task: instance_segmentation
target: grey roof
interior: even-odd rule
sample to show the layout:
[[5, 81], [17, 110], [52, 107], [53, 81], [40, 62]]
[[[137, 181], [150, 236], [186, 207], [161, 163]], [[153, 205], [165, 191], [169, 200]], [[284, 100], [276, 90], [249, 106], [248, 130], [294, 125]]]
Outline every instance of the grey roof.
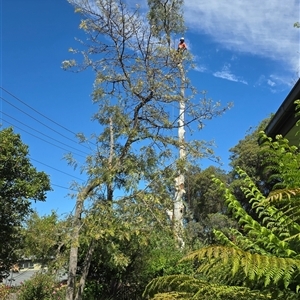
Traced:
[[4, 280], [4, 284], [8, 285], [9, 286], [19, 286], [25, 281], [31, 278], [34, 274], [38, 272], [40, 270], [25, 269], [27, 270], [22, 270], [17, 273], [11, 272], [9, 276]]
[[[26, 270], [22, 270], [16, 273], [15, 272], [11, 272], [9, 276], [5, 279], [4, 279], [3, 283], [9, 286], [20, 286], [24, 281], [28, 280], [32, 277], [38, 272], [42, 270], [40, 269], [24, 269]], [[67, 280], [67, 276], [66, 272], [63, 272], [63, 271], [58, 274], [57, 279], [60, 282], [64, 280]]]
[[[295, 116], [295, 106], [294, 101], [300, 98], [300, 78], [298, 80], [286, 98], [278, 109], [274, 116], [266, 127], [265, 131], [267, 135], [273, 138], [278, 134], [280, 134], [286, 137], [291, 141], [291, 140], [295, 139], [295, 125], [299, 117], [297, 119]], [[297, 141], [299, 138], [297, 136]]]

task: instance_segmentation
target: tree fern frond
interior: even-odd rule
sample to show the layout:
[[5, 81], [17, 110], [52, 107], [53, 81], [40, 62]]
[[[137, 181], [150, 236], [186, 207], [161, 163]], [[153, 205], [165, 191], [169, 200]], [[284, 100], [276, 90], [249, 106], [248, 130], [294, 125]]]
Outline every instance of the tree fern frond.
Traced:
[[[200, 265], [197, 271], [208, 276], [216, 276], [216, 268], [219, 268], [220, 274], [225, 265], [230, 266], [233, 278], [236, 274], [243, 277], [242, 280], [254, 280], [262, 282], [266, 286], [272, 285], [282, 281], [285, 288], [290, 285], [297, 274], [299, 274], [300, 268], [300, 260], [289, 258], [281, 258], [273, 256], [262, 255], [241, 250], [236, 248], [219, 246], [215, 246], [211, 247], [205, 247], [186, 256], [183, 260], [195, 260], [199, 261]], [[213, 269], [214, 275], [212, 272]]]
[[198, 289], [199, 285], [204, 284], [204, 282], [194, 278], [193, 276], [185, 275], [171, 275], [169, 276], [159, 277], [154, 279], [147, 285], [145, 290], [143, 294], [143, 296], [153, 297], [155, 294], [164, 292], [177, 291], [183, 292], [192, 293], [194, 294]]
[[253, 291], [248, 288], [235, 286], [218, 285], [214, 285], [210, 284], [202, 287], [199, 290], [194, 296], [194, 297], [190, 299], [198, 299], [213, 300], [217, 299], [236, 300], [260, 300], [269, 299], [267, 294], [265, 294], [259, 291]]
[[159, 293], [154, 295], [151, 299], [154, 300], [171, 300], [192, 299], [193, 295], [194, 294], [182, 292], [167, 292], [165, 293]]
[[248, 251], [252, 253], [254, 252], [263, 255], [268, 255], [269, 253], [263, 248], [258, 245], [254, 239], [254, 241], [246, 236], [245, 237], [242, 233], [235, 229], [231, 229], [229, 232], [233, 235], [235, 239], [235, 243], [237, 246], [239, 248], [245, 251]]
[[231, 241], [224, 233], [218, 230], [214, 229], [213, 232], [216, 239], [225, 246], [230, 246], [235, 248], [239, 248], [236, 244]]
[[284, 241], [289, 242], [292, 240], [295, 240], [300, 241], [300, 233], [296, 233], [298, 234], [290, 235], [286, 238], [285, 237]]
[[[255, 220], [247, 213], [228, 188], [218, 179], [214, 177], [213, 181], [218, 184], [223, 191], [224, 192], [225, 202], [233, 215], [243, 227], [248, 238], [252, 239], [260, 248], [263, 248], [267, 251], [280, 256], [289, 256], [296, 253], [290, 248], [288, 243], [281, 240], [280, 235], [287, 230], [287, 224], [290, 224], [291, 219], [283, 215], [282, 213], [280, 214], [276, 208], [269, 205], [263, 205], [262, 202], [266, 198], [260, 193], [251, 179], [243, 170], [239, 169], [236, 171], [246, 181], [249, 188], [244, 188], [244, 191], [248, 191], [249, 198], [251, 196], [252, 205], [261, 206], [264, 210], [260, 213], [260, 217], [264, 216], [265, 223], [267, 226], [271, 220], [273, 225], [273, 228], [262, 226], [264, 225]], [[300, 229], [299, 225], [296, 224]]]
[[271, 182], [273, 185], [273, 189], [300, 187], [299, 173], [300, 161], [300, 156], [298, 151], [298, 147], [289, 144], [289, 141], [281, 135], [277, 135], [274, 140], [267, 137], [264, 132], [260, 132], [261, 149], [260, 153], [264, 160], [263, 164], [265, 173], [268, 175], [268, 182]]
[[292, 196], [295, 196], [300, 195], [300, 188], [296, 188], [294, 189], [280, 189], [273, 191], [271, 191], [269, 195], [265, 200], [265, 202], [269, 202], [271, 203], [277, 201], [282, 201], [283, 199], [290, 200]]
[[[161, 277], [155, 279], [150, 282], [143, 293], [143, 297], [147, 299], [158, 300], [196, 299], [209, 300], [221, 299], [232, 300], [262, 300], [271, 299], [271, 293], [266, 291], [251, 290], [250, 288], [244, 287], [214, 284], [196, 279], [190, 276], [173, 275], [169, 276]], [[194, 285], [190, 292], [182, 289], [183, 286], [187, 287], [189, 282], [193, 282], [197, 287]]]

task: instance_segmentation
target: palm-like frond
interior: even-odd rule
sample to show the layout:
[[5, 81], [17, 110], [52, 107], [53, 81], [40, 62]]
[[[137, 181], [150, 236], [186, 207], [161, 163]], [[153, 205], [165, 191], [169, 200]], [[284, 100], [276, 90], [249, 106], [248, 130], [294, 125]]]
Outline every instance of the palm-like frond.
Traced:
[[[287, 300], [300, 299], [300, 287], [299, 283], [300, 273], [300, 194], [300, 178], [299, 174], [300, 164], [300, 154], [297, 147], [289, 145], [287, 140], [278, 135], [274, 141], [261, 132], [262, 146], [262, 153], [265, 158], [265, 169], [274, 188], [268, 197], [264, 195], [249, 176], [241, 168], [236, 170], [241, 180], [241, 190], [248, 199], [256, 215], [252, 217], [246, 211], [227, 186], [218, 179], [213, 177], [214, 182], [219, 185], [224, 197], [227, 206], [232, 215], [240, 225], [240, 230], [234, 229], [227, 230], [226, 236], [223, 232], [215, 230], [214, 233], [217, 239], [222, 245], [211, 246], [200, 249], [186, 256], [182, 261], [195, 261], [195, 276], [174, 275], [155, 279], [147, 287], [144, 295], [158, 299], [240, 299], [283, 299]], [[300, 99], [298, 105], [300, 108]]]
[[300, 156], [298, 151], [298, 147], [289, 144], [289, 141], [281, 135], [277, 135], [274, 140], [266, 135], [264, 132], [260, 132], [260, 144], [261, 148], [260, 153], [264, 159], [264, 170], [268, 177], [268, 181], [273, 183], [274, 185], [273, 189], [296, 188], [300, 186], [299, 170], [300, 164]]
[[193, 294], [182, 292], [167, 292], [165, 293], [159, 293], [154, 295], [151, 299], [154, 300], [176, 300], [181, 299], [179, 300], [188, 299], [192, 299], [193, 295]]
[[269, 202], [282, 201], [285, 199], [289, 201], [290, 199], [291, 201], [291, 197], [295, 196], [300, 195], [300, 188], [296, 188], [294, 189], [280, 189], [273, 191], [271, 191], [269, 195], [269, 196], [264, 200]]
[[200, 286], [206, 283], [197, 279], [192, 276], [186, 275], [172, 275], [170, 276], [166, 276], [157, 278], [151, 281], [147, 286], [145, 290], [143, 295], [149, 297], [154, 297], [154, 295], [158, 293], [169, 292], [175, 292], [195, 294], [198, 290]]
[[[147, 299], [160, 300], [191, 299], [211, 300], [221, 299], [228, 300], [259, 300], [274, 299], [271, 291], [266, 291], [252, 290], [246, 287], [241, 287], [208, 283], [207, 281], [196, 279], [192, 276], [173, 275], [171, 276], [166, 276], [157, 278], [151, 281], [146, 288], [143, 297]], [[192, 283], [190, 291], [186, 291], [190, 283]], [[285, 297], [284, 299], [293, 299], [291, 298]]]
[[264, 255], [268, 255], [269, 253], [263, 248], [259, 247], [256, 243], [256, 242], [244, 235], [240, 232], [237, 230], [233, 228], [229, 230], [229, 234], [234, 237], [234, 242], [233, 242], [222, 232], [218, 230], [213, 230], [216, 240], [219, 242], [223, 245], [241, 249], [245, 251], [249, 251], [252, 253], [258, 253]]
[[[285, 228], [285, 224], [281, 225], [281, 228], [278, 228], [277, 220], [273, 218], [274, 223], [276, 223], [276, 227], [268, 228], [268, 225], [264, 226], [259, 222], [251, 217], [245, 210], [240, 203], [231, 192], [219, 179], [215, 178], [212, 180], [216, 183], [219, 184], [221, 189], [223, 189], [224, 193], [225, 202], [235, 218], [237, 219], [240, 225], [242, 225], [246, 235], [260, 248], [265, 250], [267, 252], [275, 254], [279, 256], [289, 257], [294, 255], [297, 253], [292, 249], [291, 249], [289, 244], [285, 241], [279, 237], [278, 232], [282, 232]], [[264, 212], [264, 216], [270, 218], [275, 215], [275, 208], [270, 208]], [[258, 203], [262, 195], [254, 189], [251, 189], [254, 191], [249, 194], [253, 193], [257, 195], [257, 200], [252, 199], [252, 204], [254, 205]]]
[[198, 272], [212, 278], [222, 275], [221, 270], [227, 267], [231, 270], [231, 274], [223, 274], [222, 278], [218, 278], [225, 282], [229, 282], [228, 277], [230, 278], [230, 282], [238, 280], [243, 282], [244, 281], [259, 283], [263, 286], [277, 286], [281, 285], [285, 288], [295, 283], [294, 280], [300, 273], [300, 260], [289, 258], [282, 258], [274, 256], [261, 255], [256, 253], [253, 253], [232, 247], [216, 246], [210, 246], [198, 250], [186, 256], [183, 260], [195, 260], [199, 262]]
[[[271, 192], [267, 198], [261, 193], [252, 180], [243, 170], [239, 169], [236, 171], [243, 179], [247, 186], [241, 188], [258, 215], [261, 220], [261, 224], [271, 230], [271, 232], [278, 236], [279, 238], [283, 237], [285, 238], [290, 235], [290, 230], [297, 231], [293, 233], [300, 233], [300, 225], [295, 221], [300, 220], [299, 209], [299, 202], [297, 197], [293, 206], [294, 197], [300, 194], [300, 189], [290, 189], [278, 190]], [[278, 208], [273, 204], [276, 204], [280, 207]]]

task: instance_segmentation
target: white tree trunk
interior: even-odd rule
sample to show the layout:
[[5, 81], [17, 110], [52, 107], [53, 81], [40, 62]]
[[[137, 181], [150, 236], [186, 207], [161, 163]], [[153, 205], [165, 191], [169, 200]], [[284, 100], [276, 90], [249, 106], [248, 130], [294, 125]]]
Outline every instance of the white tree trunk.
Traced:
[[[183, 230], [183, 213], [184, 211], [183, 196], [185, 192], [184, 187], [184, 182], [185, 178], [182, 170], [180, 170], [178, 175], [175, 180], [175, 187], [176, 191], [174, 199], [173, 213], [174, 231], [175, 236], [178, 242], [178, 245], [182, 248], [184, 247]], [[185, 131], [184, 127], [185, 119], [184, 112], [185, 114], [185, 97], [184, 99], [185, 89], [184, 85], [185, 83], [185, 78], [182, 63], [179, 63], [178, 66], [181, 77], [180, 104], [179, 105], [178, 133], [179, 143], [179, 156], [180, 160], [185, 160], [186, 154], [184, 142], [184, 137]]]

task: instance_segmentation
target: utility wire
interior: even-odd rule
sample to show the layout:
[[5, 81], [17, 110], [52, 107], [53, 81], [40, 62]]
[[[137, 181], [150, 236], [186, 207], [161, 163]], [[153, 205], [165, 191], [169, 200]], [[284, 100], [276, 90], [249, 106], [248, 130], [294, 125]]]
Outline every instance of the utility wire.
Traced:
[[75, 176], [68, 173], [55, 168], [44, 163], [34, 159], [30, 156], [31, 160], [43, 165], [48, 167], [54, 170], [69, 176], [72, 177], [81, 181], [86, 181], [81, 178]]
[[[74, 143], [79, 144], [79, 143], [68, 137], [64, 135], [58, 131], [52, 128], [44, 123], [40, 121], [23, 110], [19, 108], [13, 104], [11, 103], [6, 99], [0, 96], [1, 99], [11, 106], [22, 112], [24, 114], [28, 116], [37, 122], [41, 124], [54, 132], [67, 139], [73, 142]], [[82, 146], [88, 149], [89, 149], [88, 147], [81, 144], [80, 145]]]
[[[49, 144], [51, 144], [51, 145], [61, 149], [65, 151], [70, 152], [69, 150], [54, 144], [31, 133], [23, 129], [4, 119], [1, 119], [5, 122], [25, 132]], [[82, 155], [74, 152], [71, 152], [71, 153], [84, 158], [86, 157]]]
[[[9, 115], [3, 112], [2, 103], [1, 101], [1, 120], [41, 140], [47, 143], [64, 150], [64, 151], [68, 151], [68, 150], [56, 145], [37, 136], [7, 121], [2, 119], [2, 114], [7, 116], [21, 124], [57, 142], [87, 155], [89, 155], [85, 152], [80, 150], [59, 141], [37, 130], [36, 130], [20, 121]], [[0, 85], [1, 90], [5, 92], [24, 105], [51, 122], [76, 136], [77, 134], [71, 130], [61, 125], [55, 121], [43, 114], [38, 111], [23, 101], [1, 86]], [[85, 148], [90, 150], [90, 148], [73, 140], [57, 131], [35, 118], [21, 109], [11, 103], [7, 100], [2, 97], [2, 91], [0, 97], [0, 98], [7, 103], [39, 123], [56, 133], [65, 138], [75, 143], [80, 145]], [[66, 175], [70, 176], [78, 180], [85, 181], [80, 178], [50, 166], [46, 164], [34, 159], [31, 157], [30, 158], [34, 161]], [[66, 190], [78, 192], [75, 188], [66, 187], [52, 183], [51, 182], [51, 186], [57, 187], [62, 189], [66, 189]], [[81, 155], [76, 153], [72, 153], [82, 157], [85, 157]], [[90, 143], [95, 146], [97, 144]], [[2, 54], [1, 57], [2, 59]], [[75, 206], [73, 209], [74, 210]]]
[[3, 112], [1, 113], [4, 115], [5, 115], [21, 124], [34, 131], [41, 134], [46, 137], [48, 137], [48, 138], [57, 142], [63, 145], [71, 148], [75, 150], [84, 154], [88, 155], [89, 154], [83, 151], [73, 147], [60, 141], [49, 136], [40, 131], [39, 131], [28, 125], [27, 125], [24, 123], [9, 115]]
[[[11, 116], [1, 111], [1, 113], [5, 115], [30, 129], [43, 135], [61, 144], [71, 148], [75, 150], [85, 154], [88, 155], [87, 153], [81, 150], [75, 148], [71, 146], [57, 140], [35, 129], [31, 127]], [[52, 169], [61, 173], [65, 174], [78, 180], [84, 181], [84, 180], [80, 178], [50, 166], [46, 164], [36, 160], [31, 157], [31, 160], [35, 161]], [[8, 120], [2, 120], [7, 123], [22, 130], [35, 137], [56, 147], [58, 147], [62, 149], [67, 151], [67, 150], [49, 142], [43, 139], [28, 132], [12, 123], [7, 121]], [[73, 134], [75, 134], [75, 133], [60, 125], [54, 121], [52, 122], [56, 124]], [[17, 98], [5, 89], [1, 87], [1, 89], [11, 95], [15, 98]], [[18, 99], [17, 100], [29, 107], [30, 106], [28, 105], [22, 101]], [[10, 103], [7, 103], [13, 106], [19, 110], [23, 112], [23, 111], [19, 109]], [[40, 113], [38, 111], [33, 108], [30, 107], [33, 110], [38, 113]], [[56, 185], [57, 186], [61, 188], [70, 189], [68, 188]], [[41, 114], [45, 118], [50, 120], [49, 118]], [[5, 103], [6, 102], [8, 101], [4, 99]], [[84, 147], [88, 149], [90, 148], [86, 147]], [[80, 154], [74, 153], [75, 154], [79, 155]], [[24, 112], [24, 113], [28, 115], [28, 114]]]
[[53, 186], [68, 190], [77, 192], [79, 191], [71, 188], [65, 187], [55, 184], [51, 183], [51, 186]]
[[[69, 176], [81, 181], [85, 181], [83, 179], [75, 176], [66, 172], [60, 170], [49, 165], [39, 161], [35, 159], [30, 156], [30, 158], [31, 160], [48, 167], [56, 171]], [[10, 116], [5, 113], [2, 113], [8, 116], [22, 124], [36, 131], [36, 130], [32, 128]], [[15, 126], [14, 124], [10, 123], [5, 120], [2, 121], [4, 121], [14, 126]], [[70, 189], [68, 188], [62, 187], [60, 186], [61, 188]], [[58, 142], [60, 142], [54, 139], [52, 139]], [[65, 145], [67, 144], [61, 143]], [[72, 148], [74, 147], [68, 146]], [[36, 138], [40, 139], [39, 137]], [[37, 132], [39, 132], [38, 130]], [[55, 144], [54, 146], [56, 146]], [[78, 151], [80, 151], [79, 149]]]
[[[29, 105], [13, 94], [1, 86], [0, 87], [1, 89], [18, 101], [32, 110], [46, 119], [60, 127], [76, 136], [77, 134], [71, 130], [60, 124], [43, 114], [38, 111], [34, 108]], [[89, 149], [89, 148], [83, 145], [81, 146], [85, 147]], [[93, 145], [95, 145], [94, 143]]]

